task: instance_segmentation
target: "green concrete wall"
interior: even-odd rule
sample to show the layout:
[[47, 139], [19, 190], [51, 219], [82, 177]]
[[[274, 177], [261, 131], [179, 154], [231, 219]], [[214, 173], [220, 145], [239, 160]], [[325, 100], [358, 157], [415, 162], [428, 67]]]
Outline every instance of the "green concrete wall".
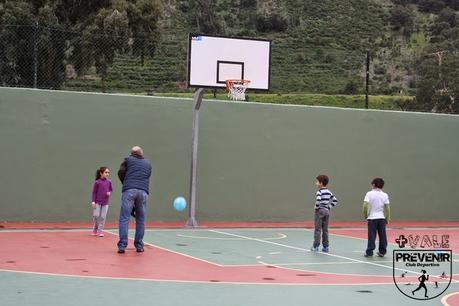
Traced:
[[[401, 220], [458, 220], [459, 179], [459, 116], [295, 106], [210, 101], [204, 100], [201, 110], [201, 125], [199, 142], [197, 221], [299, 221], [312, 219], [315, 194], [315, 176], [323, 172], [331, 177], [330, 188], [339, 199], [339, 205], [331, 212], [334, 220], [360, 220], [362, 199], [373, 177], [380, 176], [386, 180], [386, 190], [391, 197], [393, 218]], [[109, 214], [110, 221], [118, 218], [121, 187], [116, 176], [119, 165], [133, 145], [141, 145], [153, 166], [148, 220], [186, 221], [187, 213], [174, 211], [171, 205], [173, 198], [182, 195], [188, 198], [189, 188], [192, 100], [137, 96], [92, 94], [69, 92], [0, 88], [0, 221], [90, 221], [90, 195], [96, 169], [103, 165], [110, 167], [115, 189]]]

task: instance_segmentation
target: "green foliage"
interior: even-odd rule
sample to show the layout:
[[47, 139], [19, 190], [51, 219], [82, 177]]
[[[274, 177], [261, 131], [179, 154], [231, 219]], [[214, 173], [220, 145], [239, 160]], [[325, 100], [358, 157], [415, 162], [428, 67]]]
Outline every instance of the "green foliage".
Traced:
[[140, 56], [142, 65], [145, 64], [145, 57], [153, 58], [156, 51], [157, 45], [160, 38], [160, 31], [159, 22], [162, 12], [162, 6], [160, 2], [156, 0], [140, 0], [136, 3], [128, 2], [127, 13], [129, 22], [129, 26], [134, 34], [132, 44], [132, 52], [134, 56]]
[[[33, 86], [35, 66], [38, 74], [37, 86], [47, 88], [63, 88], [77, 90], [148, 93], [165, 92], [179, 92], [190, 93], [192, 89], [186, 89], [187, 55], [187, 34], [193, 32], [231, 36], [263, 38], [272, 40], [271, 75], [271, 90], [284, 100], [276, 99], [271, 95], [260, 98], [283, 103], [302, 103], [298, 97], [302, 93], [337, 95], [349, 93], [351, 101], [364, 92], [366, 51], [371, 52], [370, 79], [370, 94], [394, 95], [390, 109], [410, 109], [432, 111], [457, 112], [457, 104], [459, 33], [458, 0], [324, 0], [320, 1], [308, 0], [109, 0], [86, 1], [66, 0], [24, 0], [18, 1], [0, 0], [0, 82], [9, 86]], [[332, 105], [350, 105], [340, 96]], [[411, 95], [416, 94], [416, 100], [400, 98], [398, 94]], [[327, 98], [320, 97], [320, 103], [328, 103]], [[383, 102], [375, 104], [386, 108]], [[311, 96], [308, 101], [317, 101]]]
[[93, 65], [100, 77], [104, 90], [108, 71], [117, 54], [131, 53], [135, 56], [141, 56], [143, 62], [146, 56], [152, 58], [160, 37], [158, 26], [161, 9], [160, 3], [154, 0], [118, 1], [101, 0], [97, 1], [77, 1], [67, 0], [45, 1], [34, 0], [26, 1], [14, 1], [2, 0], [0, 6], [0, 81], [11, 86], [34, 86], [48, 88], [60, 88], [65, 79], [66, 64], [71, 64], [79, 76], [83, 76]]
[[[348, 95], [334, 95], [294, 93], [286, 94], [267, 94], [249, 93], [248, 96], [250, 102], [259, 102], [277, 104], [312, 105], [310, 106], [324, 106], [350, 108], [365, 108], [365, 96], [361, 95], [350, 96]], [[413, 97], [379, 96], [369, 96], [369, 108], [372, 109], [397, 110], [406, 110], [413, 102]], [[159, 96], [182, 97], [192, 98], [192, 93], [158, 93]], [[218, 93], [216, 98], [219, 100], [229, 100], [227, 94], [223, 93]], [[208, 92], [204, 96], [205, 99], [215, 99], [212, 93]]]
[[459, 98], [459, 24], [457, 21], [457, 16], [452, 10], [447, 8], [440, 13], [431, 27], [431, 35], [430, 42], [426, 47], [423, 54], [419, 59], [417, 70], [419, 77], [418, 88], [415, 103], [413, 103], [413, 109], [436, 112], [459, 113], [459, 107], [457, 102]]
[[414, 24], [413, 18], [412, 18], [410, 10], [406, 7], [400, 5], [394, 7], [391, 12], [391, 22], [395, 31], [402, 31], [405, 36], [409, 37], [413, 30]]

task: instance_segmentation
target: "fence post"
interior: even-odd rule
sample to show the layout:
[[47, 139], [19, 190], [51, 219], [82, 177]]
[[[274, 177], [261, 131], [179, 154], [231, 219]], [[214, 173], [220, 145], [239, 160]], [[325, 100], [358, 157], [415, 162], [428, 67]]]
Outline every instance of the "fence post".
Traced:
[[370, 51], [367, 51], [366, 56], [366, 74], [365, 91], [365, 109], [368, 109], [369, 105], [368, 97], [369, 93], [369, 75], [370, 57]]
[[33, 38], [34, 44], [33, 59], [34, 63], [33, 88], [37, 88], [38, 68], [38, 41], [37, 37], [38, 29], [38, 21], [35, 21], [34, 28], [34, 40]]

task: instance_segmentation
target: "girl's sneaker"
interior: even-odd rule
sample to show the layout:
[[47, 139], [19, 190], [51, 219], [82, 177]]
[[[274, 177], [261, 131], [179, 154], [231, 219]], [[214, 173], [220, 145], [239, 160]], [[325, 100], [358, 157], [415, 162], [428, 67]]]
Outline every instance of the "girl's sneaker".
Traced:
[[98, 234], [98, 237], [104, 237], [104, 234], [102, 232]]
[[93, 236], [97, 236], [97, 230], [93, 230], [91, 235]]

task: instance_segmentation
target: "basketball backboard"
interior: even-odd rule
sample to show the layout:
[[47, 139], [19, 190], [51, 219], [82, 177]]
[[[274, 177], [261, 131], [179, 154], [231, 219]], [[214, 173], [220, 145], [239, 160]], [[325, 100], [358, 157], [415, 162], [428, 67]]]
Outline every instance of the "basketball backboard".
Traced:
[[189, 34], [188, 51], [188, 76], [187, 83], [188, 87], [219, 88], [226, 88], [226, 80], [231, 79], [250, 80], [249, 89], [264, 90], [270, 90], [271, 41], [267, 40], [257, 39], [237, 38], [196, 34]]

